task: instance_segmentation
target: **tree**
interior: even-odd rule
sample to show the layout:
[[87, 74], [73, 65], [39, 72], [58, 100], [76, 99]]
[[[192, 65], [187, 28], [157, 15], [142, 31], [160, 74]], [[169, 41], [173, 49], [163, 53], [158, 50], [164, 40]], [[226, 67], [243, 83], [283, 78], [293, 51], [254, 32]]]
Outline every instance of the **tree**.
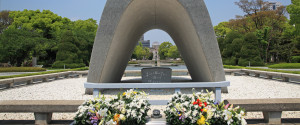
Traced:
[[139, 42], [139, 45], [136, 46], [134, 52], [138, 60], [142, 60], [145, 54], [145, 50], [144, 52], [142, 44], [143, 43]]
[[43, 55], [37, 55], [44, 66], [50, 66], [54, 62], [56, 58], [56, 54], [58, 50], [58, 44], [60, 40], [61, 42], [61, 35], [65, 30], [70, 29], [71, 29], [70, 23], [71, 23], [70, 19], [66, 18], [62, 18], [62, 17], [55, 14], [49, 10], [43, 10], [42, 12], [39, 10], [33, 11], [35, 10], [26, 10], [26, 9], [22, 11], [11, 11], [8, 16], [14, 20], [13, 23], [7, 28], [13, 28], [26, 30], [30, 31], [34, 31], [41, 34], [44, 38], [48, 39], [47, 43], [45, 44], [46, 46]]
[[246, 0], [240, 0], [239, 2], [235, 2], [235, 4], [239, 6], [243, 11], [249, 15], [253, 14], [265, 9], [264, 6], [267, 3], [263, 1], [265, 0], [250, 0], [252, 1]]
[[10, 12], [10, 16], [14, 21], [10, 27], [25, 29], [30, 30], [34, 30], [38, 32], [38, 33], [42, 33], [44, 37], [50, 39], [59, 37], [62, 32], [64, 32], [60, 30], [64, 29], [70, 25], [67, 25], [71, 23], [71, 21], [67, 18], [62, 18], [62, 17], [55, 14], [49, 10], [44, 10], [41, 12], [40, 10], [36, 10], [36, 11], [24, 9], [23, 11], [12, 11]]
[[175, 59], [173, 58], [180, 58], [180, 54], [178, 50], [177, 46], [171, 46], [169, 50], [168, 49], [167, 57]]
[[296, 47], [300, 45], [296, 45], [300, 42], [300, 37], [295, 34], [295, 30], [296, 30], [294, 26], [293, 26], [288, 23], [287, 23], [283, 26], [285, 27], [283, 32], [280, 38], [278, 39], [277, 40], [277, 44], [276, 44], [274, 49], [271, 50], [274, 54], [275, 59], [278, 61], [282, 61], [291, 62], [293, 54], [295, 56], [299, 55], [299, 49]]
[[262, 61], [258, 47], [258, 40], [255, 34], [253, 33], [247, 33], [244, 38], [244, 42], [242, 48], [241, 47], [240, 57], [238, 63], [239, 65], [243, 66], [247, 66], [249, 63], [250, 61], [251, 65], [258, 66], [264, 65], [263, 61]]
[[22, 29], [10, 28], [9, 28], [2, 33], [0, 39], [0, 45], [2, 46], [1, 51], [2, 49], [3, 53], [1, 53], [1, 62], [9, 62], [13, 65], [17, 66], [21, 66], [22, 62], [24, 62], [25, 59], [29, 59], [31, 54], [33, 50], [40, 41], [44, 41], [45, 39], [38, 33], [34, 31], [30, 31]]
[[222, 22], [220, 23], [216, 26], [214, 26], [214, 29], [217, 37], [223, 37], [223, 39], [226, 35], [226, 34], [230, 32], [231, 30], [228, 25], [228, 22]]
[[80, 50], [78, 49], [78, 45], [80, 45], [78, 40], [70, 30], [68, 30], [64, 32], [62, 36], [62, 39], [58, 46], [58, 50], [56, 58], [56, 62], [54, 63], [52, 67], [57, 68], [63, 68], [65, 64], [67, 68], [76, 68], [85, 66], [85, 64], [83, 64], [83, 61], [81, 57], [80, 59]]
[[151, 53], [149, 48], [145, 47], [144, 48], [141, 42], [138, 43], [140, 44], [136, 46], [132, 55], [132, 58], [135, 58], [139, 60], [142, 60], [151, 58], [151, 54], [153, 53]]
[[220, 51], [221, 54], [225, 48], [225, 44], [226, 46], [225, 42], [225, 38], [221, 37], [217, 38], [217, 39]]
[[290, 15], [290, 24], [294, 25], [296, 28], [296, 33], [299, 37], [300, 33], [300, 1], [298, 0], [291, 0], [292, 4], [288, 6], [287, 5], [287, 10]]
[[0, 35], [10, 24], [11, 26], [11, 24], [13, 21], [13, 19], [9, 17], [9, 11], [3, 10], [5, 11], [1, 11], [0, 14]]
[[234, 46], [232, 46], [232, 43], [235, 39], [243, 37], [242, 36], [241, 34], [237, 32], [232, 31], [228, 33], [224, 41], [225, 45], [225, 47], [222, 52], [222, 57], [225, 58], [230, 58], [235, 55], [233, 55], [234, 52], [233, 51], [234, 47], [233, 49]]
[[[23, 55], [25, 60], [29, 60], [33, 57], [39, 57], [39, 65], [44, 65], [45, 67], [49, 67], [57, 60], [56, 55], [62, 55], [57, 53], [61, 47], [59, 47], [63, 38], [64, 32], [71, 30], [73, 34], [74, 39], [76, 39], [73, 44], [77, 47], [78, 59], [82, 60], [87, 66], [89, 64], [90, 56], [92, 49], [95, 36], [98, 26], [96, 20], [91, 19], [85, 20], [70, 21], [70, 19], [59, 16], [48, 10], [42, 10], [44, 11], [36, 10], [26, 10], [21, 11], [10, 11], [9, 13], [6, 11], [0, 12], [0, 25], [1, 31], [6, 32], [10, 32], [11, 34], [6, 33], [5, 35], [2, 35], [3, 39], [7, 39], [11, 37], [15, 34], [22, 34], [19, 32], [24, 32], [29, 34], [28, 38], [34, 39], [34, 46], [30, 47], [29, 54]], [[14, 48], [16, 42], [12, 41], [13, 44], [7, 44], [3, 45], [0, 43], [1, 54], [0, 55], [0, 60], [6, 62], [10, 60], [5, 57], [9, 53], [3, 50], [6, 48]], [[25, 35], [19, 35], [13, 39], [18, 39]], [[2, 24], [9, 24], [8, 27], [2, 27]], [[29, 33], [37, 35], [39, 39], [35, 36], [32, 37]], [[17, 56], [15, 52], [11, 57]]]
[[230, 28], [231, 29], [234, 31], [245, 34], [246, 33], [252, 32], [254, 28], [253, 27], [249, 20], [250, 20], [249, 17], [240, 16], [236, 16], [236, 19], [231, 19], [228, 24], [228, 25]]
[[81, 53], [79, 54], [80, 56], [80, 58], [82, 58], [84, 63], [87, 65], [89, 65], [89, 63], [93, 46], [94, 40], [96, 33], [98, 25], [97, 24], [96, 20], [90, 19], [86, 19], [88, 20], [78, 20], [71, 23], [72, 30], [74, 34], [74, 36], [76, 36], [79, 41], [80, 46], [79, 44], [78, 46], [79, 48]]
[[[252, 22], [255, 29], [255, 30], [259, 29], [263, 29], [266, 23], [270, 25], [272, 25], [272, 21], [281, 21], [286, 19], [284, 15], [285, 11], [284, 7], [278, 7], [277, 10], [271, 11], [267, 10], [267, 5], [270, 3], [263, 1], [265, 0], [250, 0], [252, 1], [246, 0], [240, 0], [239, 2], [235, 2], [235, 4], [239, 6], [246, 14], [245, 16], [238, 16], [238, 17], [243, 20], [236, 20], [246, 23], [247, 21], [251, 21]], [[249, 30], [247, 31], [254, 32], [253, 30]], [[248, 26], [248, 29], [252, 28]], [[273, 20], [268, 20], [268, 19], [272, 19]], [[246, 17], [246, 21], [245, 19]]]
[[169, 42], [164, 42], [159, 46], [158, 53], [160, 57], [160, 59], [167, 59], [165, 58], [169, 56], [167, 55], [169, 50], [171, 46], [174, 46]]
[[243, 40], [241, 40], [242, 36], [243, 35], [237, 32], [232, 31], [228, 33], [224, 40], [225, 47], [222, 52], [222, 55], [224, 64], [231, 65], [236, 65], [238, 64], [238, 60], [241, 47]]
[[[250, 33], [255, 33], [258, 38], [258, 44], [257, 44], [261, 58], [267, 63], [270, 61], [271, 57], [273, 57], [275, 52], [277, 48], [275, 46], [279, 45], [280, 40], [283, 33], [286, 29], [286, 25], [287, 19], [284, 15], [285, 11], [284, 7], [279, 7], [275, 10], [267, 10], [267, 6], [269, 3], [262, 0], [240, 0], [234, 3], [239, 6], [247, 15], [241, 16], [236, 16], [236, 19], [230, 20], [226, 26], [232, 30], [240, 33], [243, 35]], [[226, 44], [232, 44], [225, 41], [222, 46], [222, 56], [230, 56], [232, 48], [227, 48], [232, 46]], [[295, 37], [291, 37], [292, 40]]]

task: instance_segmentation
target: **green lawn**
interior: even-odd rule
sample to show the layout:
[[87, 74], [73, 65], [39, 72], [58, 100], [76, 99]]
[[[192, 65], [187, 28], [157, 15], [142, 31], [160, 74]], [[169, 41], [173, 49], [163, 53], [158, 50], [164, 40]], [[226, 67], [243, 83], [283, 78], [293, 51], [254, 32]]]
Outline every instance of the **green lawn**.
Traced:
[[271, 68], [278, 69], [300, 69], [300, 63], [281, 63], [279, 64], [270, 65], [267, 67]]
[[228, 65], [224, 65], [224, 68], [231, 69], [247, 69], [254, 70], [267, 71], [274, 72], [289, 73], [296, 74], [300, 74], [300, 71], [289, 71], [283, 70], [269, 69], [255, 68], [249, 67], [235, 66]]

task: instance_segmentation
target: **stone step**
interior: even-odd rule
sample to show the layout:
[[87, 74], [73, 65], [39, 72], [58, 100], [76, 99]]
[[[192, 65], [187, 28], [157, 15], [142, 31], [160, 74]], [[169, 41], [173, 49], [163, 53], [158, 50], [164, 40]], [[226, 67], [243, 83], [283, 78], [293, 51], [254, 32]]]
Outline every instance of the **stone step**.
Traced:
[[146, 125], [167, 125], [165, 117], [161, 117], [163, 118], [150, 118], [148, 122], [147, 121]]
[[167, 125], [166, 122], [167, 121], [153, 121], [146, 123], [146, 125]]

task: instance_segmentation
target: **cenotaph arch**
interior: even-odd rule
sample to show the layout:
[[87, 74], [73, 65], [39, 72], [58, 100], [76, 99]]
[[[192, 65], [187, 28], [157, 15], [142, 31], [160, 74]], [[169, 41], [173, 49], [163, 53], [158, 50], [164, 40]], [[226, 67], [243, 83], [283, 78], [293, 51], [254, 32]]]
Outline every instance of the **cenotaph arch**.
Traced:
[[116, 83], [120, 81], [136, 44], [140, 37], [146, 32], [152, 29], [160, 29], [166, 32], [171, 36], [178, 48], [185, 62], [189, 72], [194, 82], [210, 82], [225, 81], [225, 75], [218, 45], [208, 11], [203, 0], [107, 0], [100, 22], [94, 43], [87, 82], [94, 83]]

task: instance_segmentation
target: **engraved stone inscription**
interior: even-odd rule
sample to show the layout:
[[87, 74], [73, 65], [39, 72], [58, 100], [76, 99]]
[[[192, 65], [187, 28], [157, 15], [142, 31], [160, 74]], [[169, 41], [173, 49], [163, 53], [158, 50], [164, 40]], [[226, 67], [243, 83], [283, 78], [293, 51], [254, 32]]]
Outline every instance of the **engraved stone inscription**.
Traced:
[[145, 83], [158, 83], [167, 82], [171, 82], [171, 79], [172, 69], [168, 68], [158, 67], [155, 67], [151, 68], [143, 68], [142, 71], [142, 82]]

